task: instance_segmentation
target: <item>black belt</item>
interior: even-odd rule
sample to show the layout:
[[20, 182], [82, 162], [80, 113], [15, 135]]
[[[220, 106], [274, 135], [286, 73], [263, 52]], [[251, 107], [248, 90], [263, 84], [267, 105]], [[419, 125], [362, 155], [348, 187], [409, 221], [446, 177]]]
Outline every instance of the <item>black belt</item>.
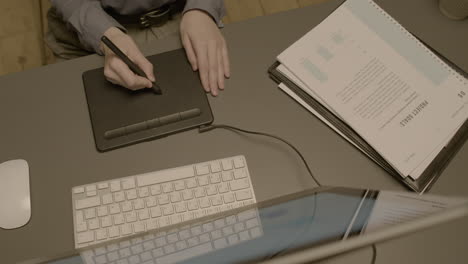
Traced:
[[168, 21], [172, 19], [174, 15], [182, 11], [185, 5], [186, 0], [180, 1], [178, 0], [173, 3], [167, 4], [160, 7], [138, 15], [121, 15], [116, 13], [112, 11], [107, 11], [110, 15], [120, 23], [124, 25], [138, 25], [143, 28], [146, 28], [154, 26], [162, 26]]

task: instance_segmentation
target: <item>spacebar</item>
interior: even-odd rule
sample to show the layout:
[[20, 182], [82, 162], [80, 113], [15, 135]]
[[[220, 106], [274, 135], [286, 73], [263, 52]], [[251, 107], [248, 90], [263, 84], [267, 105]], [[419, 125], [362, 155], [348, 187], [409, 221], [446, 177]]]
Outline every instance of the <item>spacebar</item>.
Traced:
[[156, 263], [169, 264], [175, 263], [192, 258], [193, 257], [202, 255], [209, 252], [213, 250], [211, 243], [206, 243], [194, 247], [171, 254], [164, 256], [158, 259]]
[[185, 166], [183, 167], [153, 172], [148, 173], [136, 176], [138, 185], [139, 187], [156, 184], [171, 181], [178, 180], [195, 176], [193, 166]]

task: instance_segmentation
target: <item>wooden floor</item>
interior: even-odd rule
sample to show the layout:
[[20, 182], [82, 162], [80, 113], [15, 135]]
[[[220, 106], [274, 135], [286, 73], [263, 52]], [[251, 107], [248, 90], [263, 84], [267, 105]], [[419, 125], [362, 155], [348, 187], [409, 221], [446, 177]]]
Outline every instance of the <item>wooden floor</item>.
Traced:
[[[0, 75], [16, 72], [43, 65], [51, 61], [52, 56], [44, 45], [43, 36], [47, 29], [47, 22], [45, 15], [50, 6], [49, 0], [0, 0]], [[240, 21], [255, 17], [274, 13], [309, 5], [317, 4], [327, 0], [225, 0], [227, 15], [223, 20], [226, 24]]]

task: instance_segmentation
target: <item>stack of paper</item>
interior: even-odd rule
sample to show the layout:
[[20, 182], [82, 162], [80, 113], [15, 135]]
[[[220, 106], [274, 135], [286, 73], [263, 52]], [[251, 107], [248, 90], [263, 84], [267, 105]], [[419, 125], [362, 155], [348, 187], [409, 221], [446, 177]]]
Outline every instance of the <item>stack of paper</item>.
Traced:
[[[468, 84], [465, 78], [454, 71], [371, 0], [348, 0], [320, 24], [309, 32], [277, 57], [278, 63], [270, 73], [288, 81], [281, 81], [280, 88], [286, 92], [382, 166], [394, 171], [404, 179], [410, 177], [409, 181], [418, 181], [421, 176], [435, 173], [437, 166], [431, 166], [444, 149], [468, 118]], [[409, 186], [421, 193], [429, 184], [428, 180], [423, 186]]]

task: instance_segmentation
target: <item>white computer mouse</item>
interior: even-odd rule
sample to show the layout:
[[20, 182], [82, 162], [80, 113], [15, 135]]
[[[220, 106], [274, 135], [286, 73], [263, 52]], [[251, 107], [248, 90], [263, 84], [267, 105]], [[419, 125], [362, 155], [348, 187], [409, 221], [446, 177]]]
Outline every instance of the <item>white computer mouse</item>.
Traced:
[[29, 170], [28, 163], [24, 160], [19, 159], [5, 162], [0, 164], [0, 228], [7, 229], [14, 229], [23, 226], [28, 223], [31, 217], [30, 189], [29, 180]]

